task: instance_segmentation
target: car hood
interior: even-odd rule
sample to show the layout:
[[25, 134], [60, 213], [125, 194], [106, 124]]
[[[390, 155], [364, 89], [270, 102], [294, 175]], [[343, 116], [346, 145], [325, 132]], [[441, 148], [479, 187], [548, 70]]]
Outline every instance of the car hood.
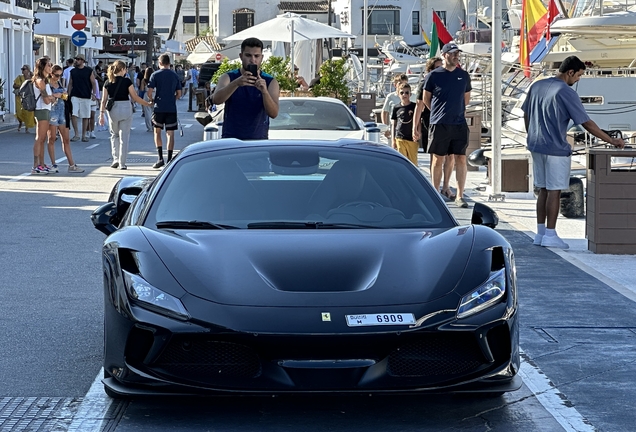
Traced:
[[341, 130], [275, 130], [269, 129], [269, 139], [290, 139], [313, 140], [336, 140], [342, 138], [364, 139], [364, 130], [345, 131]]
[[474, 227], [454, 227], [447, 230], [349, 230], [272, 230], [176, 231], [143, 229], [144, 234], [159, 257], [181, 286], [190, 294], [219, 304], [251, 306], [336, 306], [348, 305], [363, 306], [426, 303], [452, 292], [461, 279], [471, 254], [474, 234]]

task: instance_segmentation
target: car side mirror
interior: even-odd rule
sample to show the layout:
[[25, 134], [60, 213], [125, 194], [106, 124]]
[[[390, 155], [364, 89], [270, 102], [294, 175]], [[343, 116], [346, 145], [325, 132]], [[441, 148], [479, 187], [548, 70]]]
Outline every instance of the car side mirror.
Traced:
[[109, 202], [95, 209], [90, 217], [93, 224], [96, 229], [103, 233], [107, 235], [111, 234], [117, 230], [117, 228], [113, 222], [117, 215], [117, 208], [114, 202]]
[[139, 186], [128, 186], [130, 187], [125, 187], [119, 190], [116, 205], [116, 212], [119, 217], [119, 222], [132, 203], [141, 192], [142, 192], [143, 188]]
[[484, 204], [480, 203], [474, 203], [473, 211], [471, 219], [471, 223], [477, 225], [483, 225], [494, 229], [498, 225], [499, 219], [497, 213], [490, 207]]

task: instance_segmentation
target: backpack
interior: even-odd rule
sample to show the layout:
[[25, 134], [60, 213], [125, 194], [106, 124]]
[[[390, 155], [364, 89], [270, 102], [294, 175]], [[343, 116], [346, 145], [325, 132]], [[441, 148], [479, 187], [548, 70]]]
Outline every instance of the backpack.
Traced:
[[35, 111], [37, 102], [41, 95], [36, 98], [34, 91], [34, 86], [33, 81], [29, 79], [24, 82], [21, 86], [18, 92], [18, 96], [20, 97], [22, 108], [27, 111]]

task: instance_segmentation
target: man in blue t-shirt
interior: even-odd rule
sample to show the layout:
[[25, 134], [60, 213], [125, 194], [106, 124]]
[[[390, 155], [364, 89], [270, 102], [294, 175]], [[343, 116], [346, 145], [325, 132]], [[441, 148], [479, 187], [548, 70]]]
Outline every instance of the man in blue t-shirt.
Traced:
[[595, 122], [589, 118], [576, 92], [570, 87], [580, 79], [586, 68], [584, 63], [575, 56], [570, 56], [563, 61], [556, 76], [536, 81], [531, 85], [522, 107], [527, 135], [526, 142], [533, 159], [534, 186], [540, 189], [536, 204], [537, 218], [537, 232], [533, 244], [542, 246], [568, 249], [569, 245], [558, 236], [555, 229], [560, 206], [561, 190], [569, 189], [569, 185], [572, 149], [566, 138], [569, 123], [580, 124], [593, 135], [619, 148], [625, 147], [622, 138], [612, 138], [599, 128]]
[[[443, 66], [432, 71], [427, 75], [424, 87], [423, 101], [426, 107], [430, 109], [429, 150], [432, 156], [432, 175], [434, 188], [439, 191], [442, 175], [443, 165], [449, 170], [444, 176], [449, 179], [452, 172], [452, 163], [444, 164], [447, 155], [451, 155], [455, 163], [457, 190], [455, 205], [464, 208], [468, 206], [463, 196], [467, 172], [466, 155], [466, 149], [468, 145], [469, 132], [464, 113], [470, 98], [471, 85], [469, 73], [458, 67], [460, 50], [455, 43], [447, 43], [442, 49]], [[445, 195], [449, 196], [449, 191], [442, 191]]]
[[[222, 138], [236, 138], [244, 140], [267, 139], [269, 128], [269, 118], [276, 118], [279, 111], [279, 85], [276, 79], [259, 70], [263, 59], [263, 44], [258, 38], [249, 38], [242, 41], [240, 56], [243, 65], [240, 69], [228, 72], [220, 77], [213, 95], [213, 103], [217, 105], [225, 103], [224, 112], [224, 122], [222, 132]], [[255, 76], [247, 70], [254, 66], [258, 67]]]
[[178, 127], [178, 122], [176, 102], [181, 96], [182, 87], [181, 81], [176, 73], [170, 69], [170, 57], [166, 54], [162, 54], [159, 58], [159, 70], [152, 73], [147, 86], [147, 96], [150, 102], [154, 102], [154, 108], [152, 116], [152, 121], [154, 133], [154, 139], [158, 154], [158, 160], [152, 167], [158, 169], [165, 165], [163, 157], [162, 135], [162, 131], [165, 127], [168, 153], [167, 161], [170, 162], [172, 158], [174, 146], [174, 132]]

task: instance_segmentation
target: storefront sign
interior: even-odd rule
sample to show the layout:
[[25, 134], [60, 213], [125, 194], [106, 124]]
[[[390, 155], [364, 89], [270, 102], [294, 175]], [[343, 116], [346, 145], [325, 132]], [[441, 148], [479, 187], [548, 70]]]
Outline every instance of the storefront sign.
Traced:
[[[104, 49], [106, 52], [119, 53], [130, 51], [130, 50], [145, 51], [149, 42], [148, 34], [114, 34], [110, 36], [104, 36]], [[154, 50], [157, 51], [161, 49], [161, 44], [159, 36], [155, 36], [154, 41]]]

